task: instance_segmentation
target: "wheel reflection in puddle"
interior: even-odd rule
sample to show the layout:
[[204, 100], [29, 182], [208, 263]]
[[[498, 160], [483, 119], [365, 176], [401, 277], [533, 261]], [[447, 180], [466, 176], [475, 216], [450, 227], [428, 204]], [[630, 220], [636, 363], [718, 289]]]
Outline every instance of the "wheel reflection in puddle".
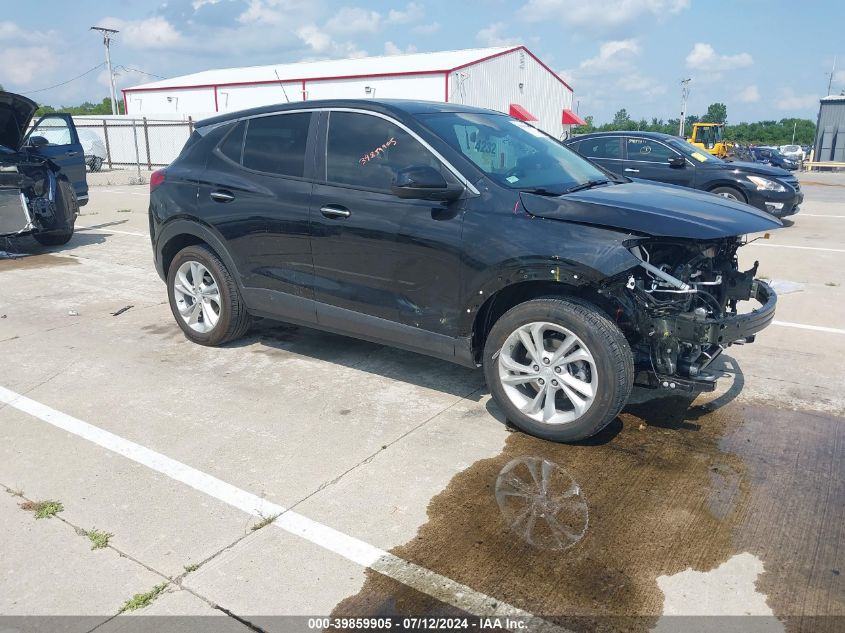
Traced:
[[503, 518], [513, 531], [529, 544], [542, 549], [561, 551], [571, 548], [583, 538], [587, 531], [589, 516], [587, 504], [579, 485], [568, 473], [553, 462], [537, 457], [519, 457], [506, 464], [497, 477], [495, 489], [496, 500]]

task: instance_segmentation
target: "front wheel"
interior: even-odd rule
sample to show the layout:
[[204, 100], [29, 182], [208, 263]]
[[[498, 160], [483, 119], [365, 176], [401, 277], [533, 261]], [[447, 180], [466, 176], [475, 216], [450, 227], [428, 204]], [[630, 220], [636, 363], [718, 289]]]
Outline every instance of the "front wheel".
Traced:
[[524, 432], [549, 440], [563, 442], [585, 439], [597, 433], [613, 420], [625, 404], [632, 388], [634, 371], [631, 349], [618, 327], [597, 309], [587, 304], [555, 298], [542, 298], [523, 303], [511, 309], [496, 322], [487, 339], [484, 352], [484, 372], [491, 393], [510, 421]]
[[216, 346], [243, 336], [251, 326], [251, 320], [236, 283], [225, 265], [213, 251], [202, 245], [193, 245], [183, 249], [175, 256], [168, 271], [167, 284], [170, 306], [174, 317], [188, 339], [196, 343], [209, 346]]
[[717, 187], [709, 192], [728, 199], [733, 200], [744, 203], [747, 202], [744, 195], [739, 191], [731, 187]]

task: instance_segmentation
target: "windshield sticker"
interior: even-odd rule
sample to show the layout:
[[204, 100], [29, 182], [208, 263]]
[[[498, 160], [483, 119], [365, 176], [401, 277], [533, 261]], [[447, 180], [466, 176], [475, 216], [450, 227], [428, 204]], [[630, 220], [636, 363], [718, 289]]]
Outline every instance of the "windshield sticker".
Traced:
[[702, 154], [698, 152], [694, 152], [690, 155], [700, 162], [705, 162], [707, 161], [707, 157]]
[[525, 123], [521, 121], [514, 120], [510, 122], [516, 126], [524, 130], [533, 136], [540, 138], [544, 138], [546, 136], [544, 134], [532, 126]]
[[384, 154], [389, 147], [397, 145], [396, 137], [392, 137], [384, 143], [370, 152], [363, 155], [359, 160], [359, 163], [362, 167], [372, 160]]
[[510, 176], [509, 176], [505, 179], [511, 184], [513, 184], [519, 181], [519, 177], [512, 175]]

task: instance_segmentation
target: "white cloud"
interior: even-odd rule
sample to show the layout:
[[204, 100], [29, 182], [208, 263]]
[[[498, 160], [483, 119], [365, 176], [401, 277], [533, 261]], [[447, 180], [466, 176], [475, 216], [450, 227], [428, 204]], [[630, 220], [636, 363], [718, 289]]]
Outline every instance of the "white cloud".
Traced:
[[417, 25], [411, 30], [415, 33], [425, 35], [430, 35], [440, 30], [441, 24], [435, 21], [430, 23]]
[[619, 72], [629, 70], [633, 58], [639, 56], [641, 52], [640, 46], [636, 39], [605, 41], [600, 46], [598, 54], [594, 57], [583, 60], [576, 71], [569, 71], [575, 74], [593, 74]]
[[790, 89], [786, 89], [776, 103], [776, 107], [780, 110], [791, 111], [796, 111], [801, 110], [805, 111], [812, 110], [818, 110], [820, 95], [814, 94], [797, 95]]
[[747, 103], [752, 103], [760, 101], [760, 96], [758, 87], [754, 84], [749, 85], [740, 91], [737, 97], [740, 102]]
[[618, 89], [625, 92], [632, 92], [640, 94], [647, 97], [652, 97], [664, 94], [667, 92], [666, 85], [653, 78], [635, 72], [631, 73], [626, 73], [619, 77], [616, 83]]
[[46, 74], [44, 69], [50, 69], [56, 62], [55, 57], [46, 46], [33, 47], [5, 47], [0, 50], [0, 65], [3, 69], [3, 77], [4, 81], [27, 85], [32, 83], [33, 79], [39, 79], [43, 81]]
[[315, 52], [320, 53], [324, 52], [330, 49], [332, 45], [332, 41], [329, 35], [315, 25], [312, 24], [303, 26], [296, 31], [296, 35]]
[[254, 24], [260, 26], [288, 26], [292, 22], [302, 22], [301, 16], [313, 9], [313, 3], [308, 0], [249, 0], [246, 10], [237, 17], [239, 23], [246, 24]]
[[423, 18], [425, 14], [423, 6], [415, 2], [411, 2], [402, 10], [391, 9], [388, 13], [385, 23], [389, 24], [406, 24], [418, 21]]
[[107, 17], [99, 21], [97, 25], [109, 28], [114, 28], [120, 31], [115, 39], [127, 47], [142, 49], [165, 49], [178, 47], [184, 43], [184, 37], [171, 23], [161, 16], [156, 16], [142, 20], [128, 21], [113, 17]]
[[700, 42], [695, 44], [693, 48], [686, 58], [686, 64], [688, 68], [695, 70], [700, 70], [712, 74], [716, 74], [723, 71], [731, 70], [750, 66], [754, 63], [751, 55], [745, 52], [732, 55], [723, 55], [717, 54], [714, 48], [709, 44]]
[[530, 0], [519, 10], [518, 15], [527, 22], [543, 22], [551, 20], [558, 21], [570, 27], [594, 27], [617, 26], [628, 23], [642, 16], [662, 18], [678, 13], [690, 7], [690, 0], [611, 0], [603, 2], [588, 2], [568, 0]]
[[380, 13], [358, 7], [343, 7], [337, 11], [333, 17], [326, 22], [325, 27], [331, 33], [348, 35], [352, 34], [367, 33], [376, 33], [381, 27], [382, 17]]
[[222, 0], [193, 0], [192, 5], [193, 9], [196, 11], [203, 6], [208, 5], [213, 5], [217, 4]]
[[397, 45], [391, 41], [387, 41], [384, 45], [384, 53], [387, 55], [398, 55], [416, 53], [418, 49], [413, 45], [409, 45], [404, 49]]
[[46, 39], [57, 37], [53, 31], [44, 32], [21, 28], [19, 25], [11, 21], [0, 21], [0, 41], [13, 41], [33, 43], [37, 42], [42, 44]]
[[486, 46], [508, 46], [520, 43], [517, 38], [505, 37], [501, 32], [508, 27], [503, 22], [497, 22], [479, 31], [476, 36], [476, 40]]

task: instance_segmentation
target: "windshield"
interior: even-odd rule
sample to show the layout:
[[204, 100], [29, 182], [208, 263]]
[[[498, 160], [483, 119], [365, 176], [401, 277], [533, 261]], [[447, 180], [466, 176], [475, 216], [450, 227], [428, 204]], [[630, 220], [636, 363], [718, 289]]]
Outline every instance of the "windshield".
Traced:
[[723, 162], [721, 159], [684, 140], [677, 138], [672, 138], [667, 141], [669, 145], [678, 150], [686, 156], [698, 162], [707, 163], [719, 163]]
[[419, 115], [419, 119], [448, 144], [467, 158], [498, 184], [513, 189], [541, 191], [545, 193], [561, 194], [573, 188], [608, 182], [611, 177], [574, 152], [530, 125], [503, 115], [468, 113], [438, 113], [427, 115]]

